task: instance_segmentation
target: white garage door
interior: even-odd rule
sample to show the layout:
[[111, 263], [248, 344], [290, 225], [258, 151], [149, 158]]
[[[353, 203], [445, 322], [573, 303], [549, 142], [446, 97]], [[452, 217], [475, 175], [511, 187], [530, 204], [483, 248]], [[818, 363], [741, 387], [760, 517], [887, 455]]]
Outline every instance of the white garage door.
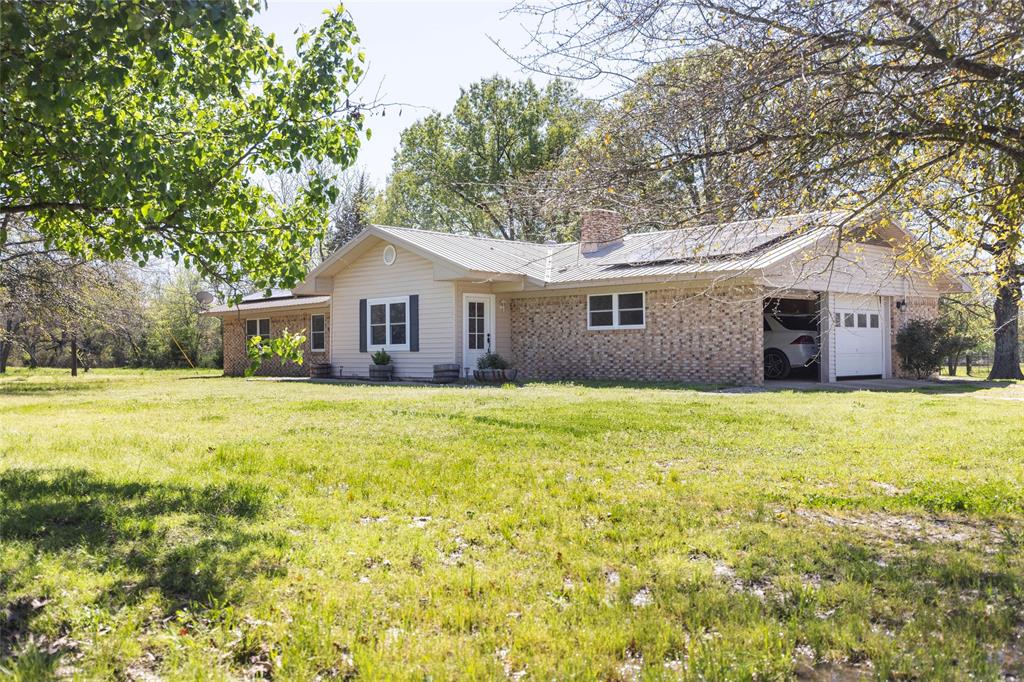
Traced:
[[883, 376], [884, 351], [881, 307], [880, 298], [876, 296], [861, 296], [835, 295], [833, 313], [835, 344], [836, 378]]

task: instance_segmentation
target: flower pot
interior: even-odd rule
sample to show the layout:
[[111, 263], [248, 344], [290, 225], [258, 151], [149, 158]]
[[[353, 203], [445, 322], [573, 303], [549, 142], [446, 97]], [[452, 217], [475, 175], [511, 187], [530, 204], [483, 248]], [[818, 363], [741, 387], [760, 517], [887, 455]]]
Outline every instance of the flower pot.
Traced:
[[486, 383], [503, 384], [515, 381], [518, 374], [518, 370], [514, 368], [508, 369], [478, 369], [473, 372], [474, 378], [477, 382]]
[[392, 379], [393, 371], [393, 365], [389, 363], [385, 365], [379, 365], [373, 364], [369, 365], [369, 376], [370, 380], [379, 381], [389, 381]]

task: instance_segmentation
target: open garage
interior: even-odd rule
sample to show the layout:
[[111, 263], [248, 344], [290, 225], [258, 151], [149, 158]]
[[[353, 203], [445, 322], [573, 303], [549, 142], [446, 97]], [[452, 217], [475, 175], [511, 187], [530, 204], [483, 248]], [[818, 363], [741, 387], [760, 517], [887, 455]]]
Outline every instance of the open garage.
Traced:
[[819, 381], [839, 381], [849, 379], [886, 378], [893, 376], [892, 353], [893, 336], [890, 307], [898, 312], [906, 310], [906, 301], [901, 297], [861, 294], [807, 291], [803, 292], [787, 292], [785, 296], [765, 298], [764, 302], [763, 339], [765, 378]]
[[764, 303], [763, 320], [763, 344], [765, 375], [766, 380], [795, 379], [819, 381], [820, 353], [820, 315], [818, 294], [808, 293], [802, 296], [795, 296], [766, 299]]

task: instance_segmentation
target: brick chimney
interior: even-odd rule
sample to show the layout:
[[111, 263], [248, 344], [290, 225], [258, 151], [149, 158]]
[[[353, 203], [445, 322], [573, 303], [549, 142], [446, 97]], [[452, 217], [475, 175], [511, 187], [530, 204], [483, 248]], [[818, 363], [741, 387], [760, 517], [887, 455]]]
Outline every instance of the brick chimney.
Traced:
[[581, 231], [581, 253], [586, 255], [611, 246], [620, 245], [623, 240], [623, 226], [622, 217], [618, 212], [604, 209], [590, 209], [582, 212]]

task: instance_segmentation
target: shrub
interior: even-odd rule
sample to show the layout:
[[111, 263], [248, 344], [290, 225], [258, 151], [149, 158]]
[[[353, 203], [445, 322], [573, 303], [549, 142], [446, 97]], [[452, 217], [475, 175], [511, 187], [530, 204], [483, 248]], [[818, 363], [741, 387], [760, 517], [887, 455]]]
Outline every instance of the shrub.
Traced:
[[501, 355], [489, 351], [478, 359], [477, 366], [478, 369], [507, 369], [510, 365]]
[[920, 380], [938, 372], [942, 365], [944, 359], [950, 352], [954, 341], [946, 325], [939, 320], [911, 320], [902, 327], [897, 334], [895, 348], [904, 369], [911, 372]]
[[372, 360], [375, 365], [387, 365], [391, 363], [391, 358], [389, 354], [385, 351], [381, 349], [373, 353], [371, 357]]

